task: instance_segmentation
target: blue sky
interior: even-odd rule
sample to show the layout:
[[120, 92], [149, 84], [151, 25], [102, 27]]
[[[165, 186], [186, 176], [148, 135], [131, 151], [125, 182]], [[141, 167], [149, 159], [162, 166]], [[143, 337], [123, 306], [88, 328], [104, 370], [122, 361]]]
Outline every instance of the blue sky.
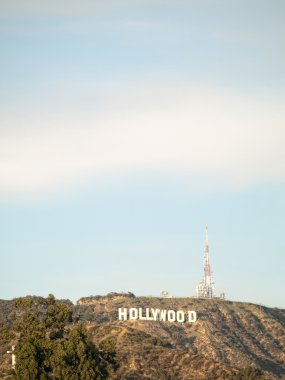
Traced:
[[285, 133], [284, 84], [285, 52], [284, 1], [265, 0], [113, 1], [35, 1], [3, 0], [0, 5], [0, 212], [1, 299], [31, 294], [47, 295], [50, 291], [58, 297], [75, 299], [92, 294], [104, 294], [110, 291], [130, 291], [140, 295], [148, 294], [157, 295], [164, 289], [177, 296], [194, 295], [196, 283], [201, 280], [205, 223], [209, 225], [210, 255], [217, 293], [224, 291], [229, 299], [249, 301], [284, 308], [284, 225]]

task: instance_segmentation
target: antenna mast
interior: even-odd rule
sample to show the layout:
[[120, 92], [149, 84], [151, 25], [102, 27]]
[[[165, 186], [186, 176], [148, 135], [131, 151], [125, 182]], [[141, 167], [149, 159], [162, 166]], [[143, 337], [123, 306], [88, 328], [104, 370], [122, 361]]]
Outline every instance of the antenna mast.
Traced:
[[200, 298], [211, 298], [215, 297], [214, 290], [214, 284], [210, 265], [209, 256], [209, 251], [208, 230], [208, 226], [206, 225], [205, 247], [204, 250], [204, 273], [203, 280], [198, 284], [196, 289], [197, 297]]

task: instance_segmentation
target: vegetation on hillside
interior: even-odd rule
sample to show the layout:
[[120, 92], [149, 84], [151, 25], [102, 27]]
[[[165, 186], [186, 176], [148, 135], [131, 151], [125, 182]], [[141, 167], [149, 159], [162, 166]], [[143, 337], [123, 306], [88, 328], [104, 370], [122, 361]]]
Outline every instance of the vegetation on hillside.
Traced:
[[17, 360], [13, 378], [17, 380], [45, 380], [49, 379], [58, 380], [101, 380], [107, 378], [107, 362], [103, 358], [99, 351], [89, 339], [87, 331], [83, 324], [79, 322], [72, 324], [72, 309], [64, 303], [56, 301], [52, 294], [48, 298], [40, 300], [40, 305], [46, 307], [45, 313], [40, 309], [31, 311], [32, 299], [26, 298], [21, 299], [16, 303], [18, 307], [27, 309], [20, 320], [16, 322], [14, 326], [15, 330], [19, 335], [19, 340], [15, 352]]

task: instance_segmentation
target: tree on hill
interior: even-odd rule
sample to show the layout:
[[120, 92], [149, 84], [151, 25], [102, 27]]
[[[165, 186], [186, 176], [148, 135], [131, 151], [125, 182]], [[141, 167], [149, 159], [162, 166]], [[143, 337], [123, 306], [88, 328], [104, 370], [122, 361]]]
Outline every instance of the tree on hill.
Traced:
[[15, 354], [17, 358], [14, 377], [17, 380], [44, 380], [48, 379], [59, 380], [98, 380], [107, 378], [106, 365], [99, 352], [93, 344], [89, 341], [87, 332], [85, 328], [81, 323], [71, 324], [72, 318], [72, 309], [67, 305], [57, 301], [51, 294], [47, 299], [43, 299], [42, 303], [46, 306], [45, 313], [35, 310], [31, 310], [31, 305], [27, 302], [23, 303], [28, 305], [29, 310], [24, 314], [21, 320], [17, 325], [17, 330], [20, 334], [19, 342], [16, 346]]
[[50, 358], [51, 362], [51, 366], [53, 369], [53, 375], [55, 379], [65, 380], [64, 379], [74, 380], [85, 379], [83, 380], [101, 379], [106, 378], [106, 371], [102, 364], [99, 352], [95, 347], [88, 339], [87, 333], [85, 328], [82, 324], [78, 323], [68, 330], [65, 337], [56, 341], [53, 353]]
[[46, 379], [45, 374], [49, 372], [48, 363], [48, 359], [50, 348], [49, 342], [46, 338], [46, 334], [44, 324], [38, 320], [36, 312], [29, 312], [24, 315], [22, 321], [18, 324], [17, 328], [20, 333], [20, 340], [16, 347], [15, 353], [17, 358], [16, 371], [16, 379]]

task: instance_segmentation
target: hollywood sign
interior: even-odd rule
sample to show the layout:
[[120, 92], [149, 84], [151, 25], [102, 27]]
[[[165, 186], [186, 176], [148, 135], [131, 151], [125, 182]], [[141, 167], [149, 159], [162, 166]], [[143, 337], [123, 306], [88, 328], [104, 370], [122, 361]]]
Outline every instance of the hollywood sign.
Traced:
[[118, 320], [135, 320], [158, 321], [163, 321], [184, 323], [185, 322], [194, 323], [197, 319], [197, 315], [195, 311], [189, 311], [185, 312], [180, 310], [179, 311], [160, 309], [146, 308], [143, 312], [143, 308], [118, 308]]

